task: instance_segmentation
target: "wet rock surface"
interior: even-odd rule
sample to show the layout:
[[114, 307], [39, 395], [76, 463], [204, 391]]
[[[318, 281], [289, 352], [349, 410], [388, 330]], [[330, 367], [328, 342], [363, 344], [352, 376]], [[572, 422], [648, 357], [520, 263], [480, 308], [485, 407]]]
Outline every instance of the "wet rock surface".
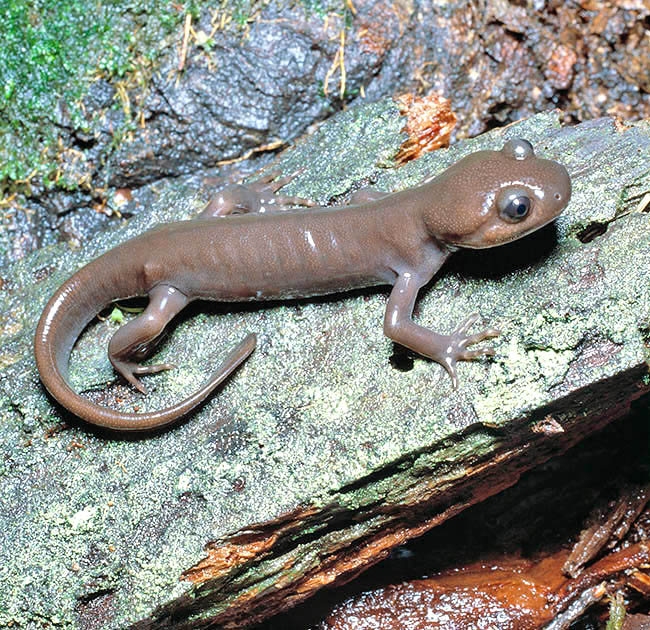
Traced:
[[[621, 610], [618, 628], [643, 628], [648, 616], [632, 612], [646, 609], [648, 574], [644, 563], [648, 554], [638, 554], [640, 545], [648, 546], [650, 510], [644, 505], [637, 511], [638, 497], [648, 493], [648, 430], [646, 403], [638, 405], [635, 412], [555, 459], [526, 474], [513, 487], [469, 509], [424, 536], [393, 552], [389, 558], [346, 586], [321, 592], [306, 604], [257, 626], [252, 630], [453, 630], [481, 625], [502, 630], [532, 630], [540, 628], [587, 630], [604, 627], [609, 618], [613, 624], [614, 601]], [[573, 556], [590, 531], [589, 522], [605, 523], [620, 512], [623, 504], [634, 513], [627, 531], [604, 538], [601, 552], [570, 578], [562, 564]], [[587, 597], [598, 583], [595, 596]]]
[[388, 101], [347, 111], [328, 122], [274, 165], [287, 174], [305, 169], [285, 191], [327, 203], [371, 182], [384, 191], [412, 185], [476, 149], [501, 147], [507, 137], [526, 136], [542, 156], [561, 160], [575, 176], [572, 204], [556, 225], [505, 249], [457, 256], [418, 303], [418, 320], [446, 332], [473, 310], [503, 331], [494, 361], [461, 366], [462, 389], [454, 393], [442, 368], [414, 356], [400, 361], [380, 330], [386, 294], [382, 290], [294, 303], [244, 307], [197, 304], [180, 318], [155, 360], [174, 361], [179, 369], [146, 379], [152, 393], [144, 398], [116, 380], [106, 356], [106, 343], [117, 326], [109, 319], [94, 322], [81, 338], [72, 357], [71, 380], [75, 388], [105, 404], [140, 410], [160, 408], [187, 395], [235, 341], [251, 330], [259, 334], [259, 348], [232, 380], [193, 417], [171, 431], [138, 440], [118, 440], [77, 422], [48, 398], [39, 383], [30, 347], [40, 310], [60, 282], [87, 260], [158, 223], [190, 216], [200, 209], [210, 192], [172, 180], [149, 208], [77, 250], [63, 244], [39, 251], [1, 274], [0, 405], [4, 421], [0, 427], [2, 494], [0, 579], [6, 584], [0, 622], [32, 627], [46, 622], [69, 628], [198, 628], [220, 623], [239, 628], [301, 601], [326, 585], [351, 579], [399, 545], [516, 481], [518, 475], [625, 413], [632, 401], [647, 391], [647, 323], [650, 316], [647, 203], [650, 136], [647, 122], [625, 127], [610, 118], [562, 129], [555, 114], [546, 114], [414, 160], [400, 169], [388, 168], [405, 140], [403, 116], [394, 102]]

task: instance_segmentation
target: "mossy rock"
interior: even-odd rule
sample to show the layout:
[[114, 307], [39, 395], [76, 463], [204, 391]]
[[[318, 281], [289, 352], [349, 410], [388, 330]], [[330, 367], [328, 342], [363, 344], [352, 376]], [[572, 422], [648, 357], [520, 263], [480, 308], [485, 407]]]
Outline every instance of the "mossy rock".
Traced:
[[189, 217], [199, 209], [209, 193], [169, 183], [151, 209], [74, 251], [65, 245], [46, 248], [3, 272], [0, 289], [0, 429], [2, 494], [0, 520], [0, 623], [23, 628], [202, 628], [218, 622], [240, 626], [307, 597], [321, 586], [348, 578], [386, 555], [393, 547], [515, 481], [519, 474], [625, 413], [631, 401], [650, 389], [647, 371], [650, 312], [650, 214], [640, 201], [650, 189], [650, 127], [646, 122], [624, 127], [609, 118], [563, 129], [549, 112], [426, 156], [399, 169], [389, 167], [403, 140], [404, 121], [395, 104], [388, 101], [343, 112], [281, 158], [276, 166], [285, 172], [305, 169], [287, 191], [326, 202], [370, 181], [386, 190], [409, 186], [477, 149], [501, 147], [506, 137], [528, 137], [539, 155], [562, 161], [574, 176], [574, 197], [557, 224], [517, 243], [490, 251], [457, 255], [418, 301], [418, 322], [445, 333], [472, 311], [502, 330], [493, 360], [460, 365], [461, 388], [455, 391], [441, 366], [398, 350], [381, 333], [387, 292], [381, 289], [319, 299], [259, 306], [196, 305], [182, 317], [155, 359], [179, 364], [179, 369], [147, 379], [152, 394], [143, 398], [115, 380], [104, 350], [117, 325], [108, 318], [88, 327], [73, 354], [72, 379], [76, 387], [106, 404], [156, 409], [186, 396], [245, 332], [258, 332], [259, 348], [217, 395], [178, 427], [154, 436], [124, 439], [99, 433], [70, 417], [45, 394], [35, 369], [31, 345], [36, 322], [47, 299], [69, 274], [102, 252], [160, 222]]

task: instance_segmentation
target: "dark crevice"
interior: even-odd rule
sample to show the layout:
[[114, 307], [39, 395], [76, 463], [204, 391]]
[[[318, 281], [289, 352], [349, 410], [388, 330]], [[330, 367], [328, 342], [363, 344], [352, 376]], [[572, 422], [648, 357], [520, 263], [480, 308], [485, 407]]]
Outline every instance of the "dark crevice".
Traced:
[[389, 361], [392, 367], [397, 370], [403, 372], [407, 372], [412, 370], [414, 366], [414, 356], [405, 348], [398, 344], [394, 344], [394, 350], [392, 355], [390, 356]]
[[86, 151], [92, 149], [98, 142], [96, 138], [92, 137], [89, 138], [81, 137], [77, 135], [74, 139], [73, 146], [82, 151]]
[[83, 595], [78, 598], [79, 603], [83, 605], [91, 602], [99, 598], [104, 597], [108, 595], [112, 595], [116, 590], [110, 588], [106, 588]]
[[608, 226], [608, 222], [593, 221], [577, 234], [577, 238], [583, 243], [589, 243], [607, 232]]
[[[646, 345], [650, 345], [650, 326], [646, 327], [642, 327], [640, 330], [643, 340]], [[649, 364], [649, 369], [650, 367], [650, 362]]]

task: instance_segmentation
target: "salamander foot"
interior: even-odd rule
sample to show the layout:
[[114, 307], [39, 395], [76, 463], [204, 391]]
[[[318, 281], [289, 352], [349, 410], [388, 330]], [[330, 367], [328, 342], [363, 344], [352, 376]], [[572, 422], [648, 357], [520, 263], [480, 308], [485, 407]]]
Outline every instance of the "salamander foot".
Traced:
[[458, 361], [465, 361], [474, 360], [480, 357], [487, 356], [493, 356], [495, 352], [493, 347], [470, 350], [467, 347], [488, 339], [494, 338], [500, 335], [500, 331], [494, 328], [489, 328], [485, 330], [471, 335], [466, 334], [471, 327], [479, 318], [478, 313], [473, 313], [458, 326], [451, 334], [447, 336], [448, 345], [445, 350], [445, 356], [441, 363], [452, 379], [452, 384], [454, 389], [458, 389], [458, 380], [456, 366]]
[[135, 375], [140, 375], [153, 374], [172, 369], [177, 366], [167, 363], [144, 366], [134, 363], [115, 360], [111, 360], [114, 369], [128, 382], [139, 391], [143, 394], [147, 394], [148, 390], [140, 380]]

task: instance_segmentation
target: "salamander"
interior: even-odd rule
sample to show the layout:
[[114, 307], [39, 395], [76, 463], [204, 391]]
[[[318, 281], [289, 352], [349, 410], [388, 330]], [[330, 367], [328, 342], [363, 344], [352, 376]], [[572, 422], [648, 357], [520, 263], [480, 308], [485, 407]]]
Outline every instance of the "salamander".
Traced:
[[492, 328], [472, 334], [468, 332], [479, 316], [473, 314], [448, 335], [439, 334], [413, 322], [412, 315], [417, 295], [454, 251], [460, 248], [484, 249], [521, 238], [555, 219], [569, 203], [572, 182], [564, 166], [554, 161], [536, 157], [532, 145], [524, 139], [511, 139], [498, 151], [479, 151], [464, 157], [439, 175], [427, 177], [417, 186], [390, 194], [370, 189], [359, 191], [345, 207], [315, 207], [312, 202], [277, 192], [292, 178], [273, 173], [246, 186], [233, 184], [218, 192], [196, 218], [161, 225], [110, 250], [80, 269], [57, 290], [45, 307], [36, 330], [34, 350], [42, 384], [63, 407], [89, 423], [115, 430], [136, 431], [156, 429], [174, 422], [198, 405], [255, 350], [256, 336], [251, 333], [238, 343], [199, 391], [167, 409], [143, 413], [122, 412], [98, 405], [74, 392], [66, 380], [71, 349], [86, 325], [113, 300], [148, 295], [148, 305], [142, 313], [117, 330], [109, 342], [108, 354], [115, 371], [141, 392], [146, 391], [138, 376], [173, 368], [170, 364], [140, 365], [153, 351], [168, 322], [189, 303], [198, 299], [233, 301], [290, 299], [326, 294], [376, 285], [392, 285], [382, 326], [386, 337], [444, 366], [457, 388], [457, 362], [493, 354], [492, 348], [468, 349], [473, 345], [501, 334]]

